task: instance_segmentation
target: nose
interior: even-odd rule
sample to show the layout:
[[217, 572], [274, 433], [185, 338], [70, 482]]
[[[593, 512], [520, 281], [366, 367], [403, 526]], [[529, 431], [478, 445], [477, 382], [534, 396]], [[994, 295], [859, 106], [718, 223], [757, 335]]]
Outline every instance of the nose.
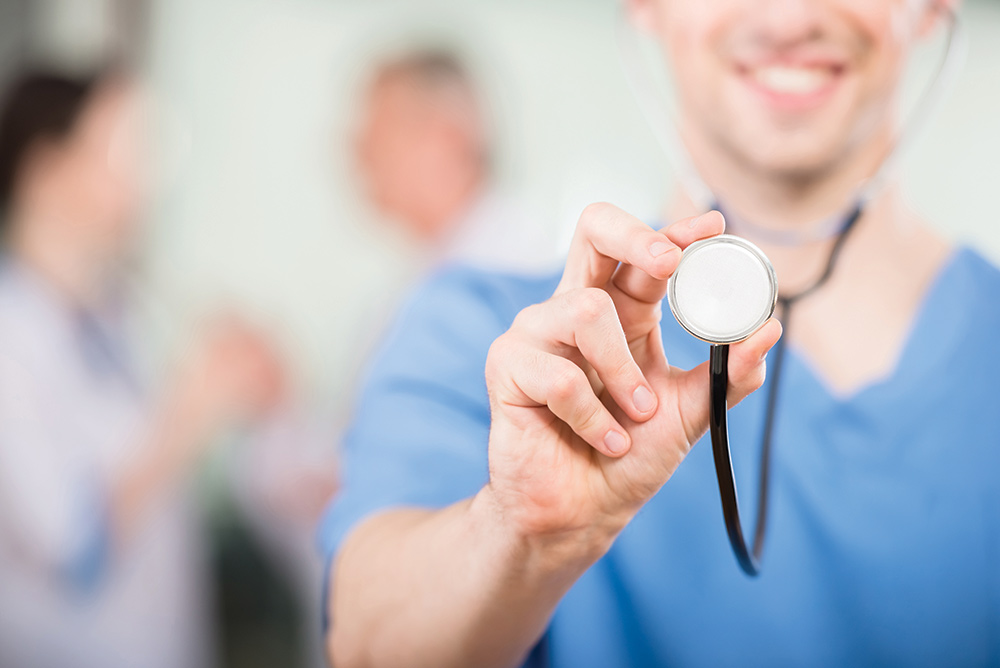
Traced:
[[819, 19], [821, 0], [751, 0], [746, 6], [761, 39], [773, 47], [787, 46], [807, 41], [817, 36], [820, 31], [821, 22]]

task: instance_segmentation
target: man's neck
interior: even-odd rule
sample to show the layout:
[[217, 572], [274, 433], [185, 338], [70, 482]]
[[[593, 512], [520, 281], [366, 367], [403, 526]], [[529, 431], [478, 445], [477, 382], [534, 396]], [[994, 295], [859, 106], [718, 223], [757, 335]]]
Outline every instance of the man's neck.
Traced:
[[[834, 270], [823, 287], [795, 306], [794, 324], [784, 336], [834, 394], [847, 395], [893, 372], [927, 291], [951, 253], [951, 244], [906, 207], [896, 188], [887, 188], [865, 206], [864, 212], [838, 258]], [[771, 244], [748, 234], [747, 238], [760, 246], [772, 263], [778, 276], [780, 293], [786, 297], [797, 294], [815, 284], [829, 260], [833, 239], [790, 245]], [[749, 207], [757, 203], [755, 224], [763, 226], [770, 217], [791, 226], [795, 220], [785, 209], [806, 220], [838, 215], [836, 207], [822, 208], [815, 197], [806, 205], [792, 198], [780, 199], [777, 188], [770, 188], [771, 198], [746, 196], [738, 204]], [[700, 213], [686, 195], [678, 191], [671, 207], [669, 220]], [[839, 192], [842, 200], [850, 199], [849, 179], [841, 177], [836, 183], [825, 184], [829, 192]], [[792, 314], [780, 314], [786, 326]], [[744, 234], [733, 224], [728, 231]]]
[[[870, 200], [838, 257], [836, 265], [823, 287], [795, 305], [793, 318], [790, 312], [782, 313], [786, 339], [833, 392], [845, 396], [874, 381], [887, 377], [896, 365], [930, 287], [951, 255], [950, 243], [906, 207], [896, 187], [888, 187]], [[821, 277], [831, 256], [833, 237], [784, 245], [754, 235], [750, 228], [739, 229], [739, 215], [760, 228], [776, 231], [802, 230], [812, 223], [846, 215], [860, 193], [860, 187], [877, 172], [890, 142], [886, 132], [879, 141], [872, 140], [835, 168], [825, 171], [825, 177], [797, 183], [761, 169], [741, 167], [719, 151], [699, 151], [698, 143], [688, 142], [700, 175], [729, 211], [728, 230], [756, 242], [770, 259], [778, 277], [780, 293], [786, 297], [801, 294]], [[679, 192], [670, 210], [670, 220], [700, 212], [688, 197]]]
[[[832, 243], [833, 223], [840, 223], [855, 207], [863, 185], [877, 173], [891, 145], [893, 129], [886, 127], [862, 146], [850, 152], [834, 164], [823, 169], [802, 170], [796, 173], [751, 165], [736, 152], [725, 150], [697, 133], [686, 133], [685, 141], [699, 174], [717, 199], [727, 217], [727, 230], [745, 237], [760, 246], [771, 259], [781, 280], [783, 293], [789, 294], [811, 284], [818, 276]], [[867, 204], [857, 226], [872, 232], [882, 228], [885, 234], [865, 234], [869, 242], [888, 242], [890, 229], [912, 220], [912, 216], [906, 216], [897, 195], [887, 190]], [[669, 212], [670, 219], [701, 213], [685, 193], [677, 192]], [[794, 243], [775, 243], [774, 234], [788, 236]]]

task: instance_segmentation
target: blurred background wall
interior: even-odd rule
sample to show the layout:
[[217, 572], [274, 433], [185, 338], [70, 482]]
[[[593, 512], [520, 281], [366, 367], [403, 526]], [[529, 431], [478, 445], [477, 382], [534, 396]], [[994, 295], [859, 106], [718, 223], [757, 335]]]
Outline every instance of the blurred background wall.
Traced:
[[[672, 175], [625, 84], [615, 46], [615, 0], [464, 0], [452, 2], [325, 0], [1, 0], [0, 61], [8, 72], [20, 55], [45, 54], [82, 65], [111, 41], [138, 55], [162, 105], [169, 176], [149, 225], [150, 273], [157, 290], [175, 317], [191, 317], [223, 295], [280, 323], [286, 345], [304, 379], [320, 394], [341, 391], [334, 379], [358, 373], [358, 340], [340, 306], [353, 299], [351, 283], [387, 281], [392, 272], [368, 238], [373, 234], [348, 157], [358, 95], [371, 57], [406, 41], [445, 42], [467, 55], [485, 86], [499, 140], [494, 162], [500, 183], [539, 216], [554, 254], [564, 244], [584, 204], [607, 199], [645, 218], [656, 219]], [[906, 158], [902, 182], [911, 201], [950, 237], [973, 244], [1000, 261], [1000, 232], [992, 192], [1000, 177], [1000, 1], [970, 0], [960, 8], [969, 37], [968, 57], [961, 77]], [[918, 55], [913, 81], [922, 81], [937, 54], [937, 43]]]
[[[315, 384], [352, 369], [351, 325], [338, 317], [337, 300], [349, 298], [351, 275], [377, 280], [365, 264], [379, 261], [351, 248], [365, 213], [359, 208], [347, 155], [354, 101], [366, 58], [392, 40], [422, 35], [451, 42], [469, 54], [486, 83], [502, 141], [497, 163], [501, 181], [541, 215], [554, 246], [564, 242], [580, 210], [588, 202], [607, 199], [647, 219], [655, 219], [670, 182], [671, 173], [625, 85], [615, 46], [616, 3], [612, 0], [464, 0], [453, 3], [321, 0], [173, 0], [153, 3], [151, 71], [159, 89], [188, 128], [191, 150], [156, 222], [156, 279], [177, 309], [185, 310], [211, 292], [224, 290], [268, 313], [278, 314], [293, 332], [300, 363]], [[970, 242], [1000, 261], [1000, 220], [992, 195], [1000, 176], [1000, 1], [968, 1], [961, 10], [971, 39], [968, 60], [960, 80], [907, 158], [903, 182], [911, 201], [953, 238]], [[919, 57], [918, 81], [936, 55], [936, 44]]]
[[[376, 281], [380, 259], [358, 252], [357, 235], [366, 233], [365, 212], [356, 195], [356, 182], [347, 159], [356, 102], [368, 58], [401, 41], [443, 41], [466, 53], [484, 84], [499, 138], [494, 163], [501, 183], [526, 203], [548, 227], [546, 240], [554, 249], [563, 243], [584, 204], [607, 198], [647, 217], [654, 216], [666, 185], [666, 169], [621, 78], [613, 41], [614, 6], [612, 2], [458, 2], [449, 4], [408, 2], [202, 2], [182, 0], [157, 6], [155, 46], [151, 66], [156, 81], [190, 129], [192, 153], [157, 229], [157, 280], [180, 308], [204, 295], [206, 288], [233, 290], [293, 326], [298, 345], [316, 383], [349, 370], [354, 347], [337, 345], [352, 338], [351, 324], [340, 317], [336, 302], [350, 299], [352, 275]], [[232, 238], [243, 239], [238, 252], [225, 252]]]

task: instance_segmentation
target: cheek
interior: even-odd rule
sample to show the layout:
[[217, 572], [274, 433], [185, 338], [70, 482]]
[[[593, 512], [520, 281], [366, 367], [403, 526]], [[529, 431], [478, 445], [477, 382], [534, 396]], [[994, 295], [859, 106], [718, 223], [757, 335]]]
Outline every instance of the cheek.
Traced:
[[898, 12], [871, 15], [871, 9], [864, 25], [866, 41], [863, 58], [859, 62], [857, 75], [854, 80], [857, 91], [854, 114], [861, 120], [856, 129], [856, 138], [863, 140], [864, 133], [886, 123], [893, 123], [899, 108], [899, 91], [905, 72], [912, 36], [905, 23], [910, 17], [900, 17]]
[[863, 56], [858, 67], [868, 89], [891, 94], [906, 63], [906, 56], [914, 44], [918, 28], [919, 10], [921, 3], [910, 0], [900, 0], [877, 2], [852, 0], [845, 9], [850, 19], [856, 27]]
[[684, 106], [704, 107], [718, 89], [718, 82], [723, 73], [722, 63], [716, 54], [713, 44], [718, 32], [709, 15], [703, 8], [704, 2], [686, 3], [674, 3], [674, 9], [661, 15], [660, 31], [663, 48], [680, 103]]

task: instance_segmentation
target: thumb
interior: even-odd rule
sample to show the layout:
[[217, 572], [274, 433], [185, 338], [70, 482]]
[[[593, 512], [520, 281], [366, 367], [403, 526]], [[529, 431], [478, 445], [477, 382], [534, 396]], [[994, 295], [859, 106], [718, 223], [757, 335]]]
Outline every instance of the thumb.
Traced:
[[762, 386], [766, 375], [766, 355], [782, 335], [782, 326], [778, 320], [771, 318], [756, 332], [746, 340], [730, 346], [728, 366], [729, 378], [727, 401], [730, 406], [735, 405], [748, 395]]
[[[762, 386], [766, 373], [766, 355], [779, 339], [783, 328], [775, 318], [771, 318], [756, 332], [746, 340], [730, 346], [728, 361], [728, 381], [727, 402], [730, 407], [735, 405], [748, 395]], [[696, 367], [677, 375], [677, 384], [680, 412], [687, 436], [692, 443], [703, 434], [708, 424], [710, 382], [708, 361]]]

